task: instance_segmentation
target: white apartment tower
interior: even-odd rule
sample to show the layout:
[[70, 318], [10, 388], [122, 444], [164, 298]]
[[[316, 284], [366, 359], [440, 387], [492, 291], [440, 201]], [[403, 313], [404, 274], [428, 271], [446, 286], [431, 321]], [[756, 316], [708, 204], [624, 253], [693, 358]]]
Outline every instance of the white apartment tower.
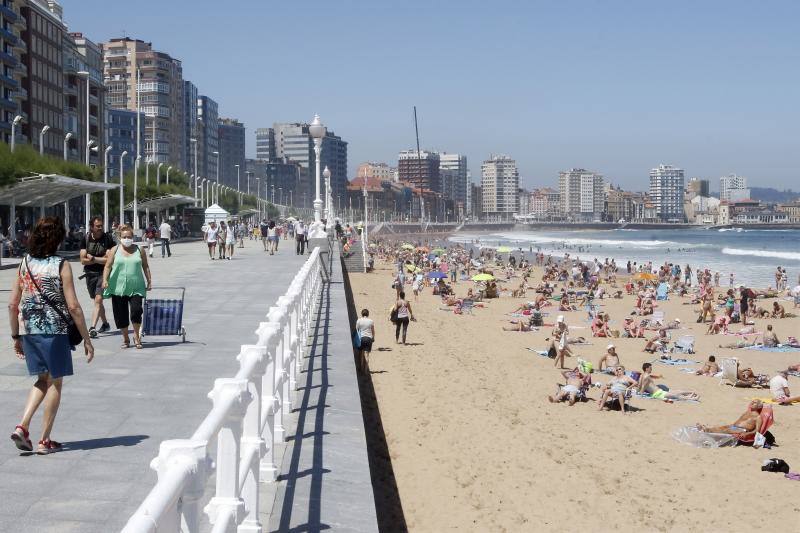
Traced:
[[684, 201], [684, 170], [668, 165], [661, 165], [650, 170], [650, 198], [656, 209], [657, 217], [664, 222], [685, 222]]
[[730, 175], [721, 177], [720, 180], [720, 201], [737, 201], [749, 199], [751, 195], [750, 190], [747, 186], [747, 177], [731, 174]]
[[561, 211], [568, 219], [577, 222], [590, 222], [602, 220], [605, 200], [604, 185], [604, 176], [598, 173], [578, 168], [573, 168], [559, 173], [559, 196]]
[[442, 180], [442, 191], [446, 198], [453, 200], [460, 208], [465, 208], [467, 204], [467, 158], [463, 155], [444, 152], [440, 152], [440, 176]]
[[510, 219], [512, 214], [518, 212], [519, 174], [515, 160], [505, 155], [494, 155], [483, 162], [481, 169], [482, 208], [485, 215]]

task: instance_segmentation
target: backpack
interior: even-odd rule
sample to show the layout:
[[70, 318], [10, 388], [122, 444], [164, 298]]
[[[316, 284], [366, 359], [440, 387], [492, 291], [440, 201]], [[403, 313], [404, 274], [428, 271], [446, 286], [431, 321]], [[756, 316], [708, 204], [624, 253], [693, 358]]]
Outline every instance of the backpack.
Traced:
[[762, 471], [780, 473], [788, 473], [790, 469], [789, 465], [782, 459], [773, 458], [763, 462], [761, 469]]

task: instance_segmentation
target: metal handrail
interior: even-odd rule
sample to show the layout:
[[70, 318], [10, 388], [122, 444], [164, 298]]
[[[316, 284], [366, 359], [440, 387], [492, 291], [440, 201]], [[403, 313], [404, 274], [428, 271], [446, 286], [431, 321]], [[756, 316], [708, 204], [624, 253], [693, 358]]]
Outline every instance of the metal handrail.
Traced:
[[203, 509], [213, 527], [212, 532], [231, 532], [237, 530], [262, 531], [259, 519], [259, 484], [274, 482], [277, 477], [275, 447], [287, 434], [284, 424], [290, 412], [297, 381], [308, 346], [304, 340], [309, 335], [318, 292], [323, 282], [323, 259], [317, 247], [297, 274], [286, 292], [268, 312], [256, 331], [257, 341], [255, 345], [242, 345], [238, 357], [240, 367], [234, 378], [217, 379], [209, 396], [214, 405], [190, 439], [167, 440], [161, 443], [158, 457], [151, 462], [151, 468], [158, 472], [158, 481], [123, 529], [123, 533], [181, 532], [194, 533], [201, 529], [201, 501], [209, 478], [214, 474], [216, 485], [214, 495]]

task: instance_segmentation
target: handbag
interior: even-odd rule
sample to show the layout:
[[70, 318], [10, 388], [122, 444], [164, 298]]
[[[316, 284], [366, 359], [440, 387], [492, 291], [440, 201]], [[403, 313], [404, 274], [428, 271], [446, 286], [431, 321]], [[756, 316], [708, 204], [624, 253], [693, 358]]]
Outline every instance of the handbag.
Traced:
[[393, 308], [390, 314], [390, 321], [394, 323], [396, 323], [398, 319], [398, 311], [396, 307], [394, 308]]
[[69, 343], [72, 347], [76, 346], [83, 341], [83, 336], [71, 316], [65, 316], [61, 311], [42, 291], [35, 279], [31, 274], [26, 255], [25, 260], [24, 259], [26, 271], [37, 291], [46, 304], [50, 306], [67, 325], [67, 331]]

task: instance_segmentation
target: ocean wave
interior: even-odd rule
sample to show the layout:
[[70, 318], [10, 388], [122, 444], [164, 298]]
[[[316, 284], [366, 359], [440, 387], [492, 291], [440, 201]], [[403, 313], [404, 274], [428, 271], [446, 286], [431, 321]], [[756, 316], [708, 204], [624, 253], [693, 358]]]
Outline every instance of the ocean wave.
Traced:
[[564, 244], [572, 246], [604, 246], [635, 249], [672, 248], [685, 248], [696, 246], [688, 243], [682, 243], [673, 241], [653, 240], [631, 240], [599, 239], [587, 237], [582, 238], [576, 237], [571, 238], [559, 237], [545, 236], [533, 234], [515, 233], [511, 234], [500, 233], [493, 235], [498, 238], [515, 243], [548, 244]]
[[786, 252], [767, 250], [756, 250], [732, 248], [723, 248], [722, 253], [727, 255], [744, 256], [749, 256], [773, 258], [783, 259], [796, 261], [800, 261], [800, 253], [792, 252]]

